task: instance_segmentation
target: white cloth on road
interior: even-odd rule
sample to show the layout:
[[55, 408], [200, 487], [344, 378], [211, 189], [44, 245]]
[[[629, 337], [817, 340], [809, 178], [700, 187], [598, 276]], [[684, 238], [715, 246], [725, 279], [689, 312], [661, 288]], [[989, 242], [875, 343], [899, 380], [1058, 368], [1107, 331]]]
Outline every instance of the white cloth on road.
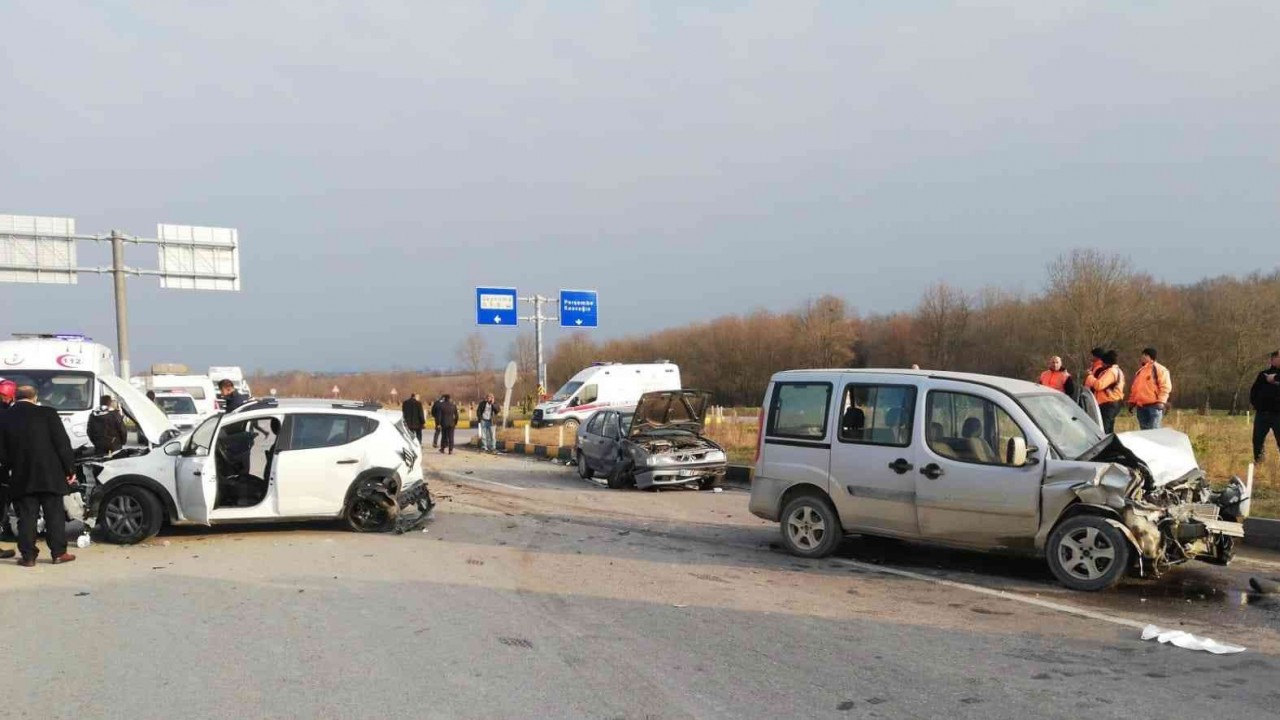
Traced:
[[1163, 644], [1172, 644], [1180, 648], [1204, 651], [1219, 655], [1245, 652], [1245, 647], [1223, 643], [1207, 638], [1198, 637], [1184, 631], [1164, 629], [1153, 625], [1149, 625], [1143, 630], [1142, 640], [1146, 641], [1154, 639]]

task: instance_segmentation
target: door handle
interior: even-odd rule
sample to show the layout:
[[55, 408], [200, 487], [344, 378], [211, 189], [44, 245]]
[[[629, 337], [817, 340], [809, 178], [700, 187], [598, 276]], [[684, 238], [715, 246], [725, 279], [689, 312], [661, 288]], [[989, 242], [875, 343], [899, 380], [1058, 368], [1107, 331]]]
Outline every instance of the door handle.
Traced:
[[340, 465], [355, 464], [359, 461], [356, 459], [344, 459], [343, 460], [339, 460], [336, 464]]
[[913, 465], [904, 458], [900, 458], [892, 462], [887, 466], [899, 474], [904, 474], [913, 468]]
[[198, 477], [202, 475], [202, 471], [200, 470], [196, 470], [192, 472], [194, 476]]
[[936, 479], [944, 474], [942, 467], [935, 463], [930, 463], [920, 469], [920, 473], [931, 479]]

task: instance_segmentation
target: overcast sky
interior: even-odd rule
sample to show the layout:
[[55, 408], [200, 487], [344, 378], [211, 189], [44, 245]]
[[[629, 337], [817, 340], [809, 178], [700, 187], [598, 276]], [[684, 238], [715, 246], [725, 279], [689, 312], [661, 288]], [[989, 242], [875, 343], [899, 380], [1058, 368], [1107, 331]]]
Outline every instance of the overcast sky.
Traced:
[[[291, 2], [148, 3], [11, 1], [0, 4], [0, 212], [75, 217], [80, 231], [153, 235], [158, 222], [238, 227], [242, 245], [243, 293], [164, 291], [153, 278], [129, 281], [134, 368], [165, 361], [275, 369], [364, 369], [453, 365], [456, 345], [474, 326], [473, 286], [492, 283], [552, 294], [562, 286], [601, 291], [601, 336], [625, 335], [761, 307], [786, 311], [821, 293], [836, 293], [865, 314], [912, 307], [924, 287], [942, 278], [970, 290], [989, 284], [1031, 292], [1041, 288], [1048, 259], [1077, 245], [1115, 250], [1167, 281], [1275, 268], [1280, 259], [1280, 2], [1006, 3], [878, 2], [606, 2]], [[78, 330], [115, 344], [109, 279], [91, 275], [75, 287], [0, 284], [0, 331]], [[486, 330], [494, 353], [505, 358], [513, 330]], [[129, 264], [155, 268], [155, 251], [134, 249]], [[81, 264], [106, 261], [103, 250], [85, 247]]]

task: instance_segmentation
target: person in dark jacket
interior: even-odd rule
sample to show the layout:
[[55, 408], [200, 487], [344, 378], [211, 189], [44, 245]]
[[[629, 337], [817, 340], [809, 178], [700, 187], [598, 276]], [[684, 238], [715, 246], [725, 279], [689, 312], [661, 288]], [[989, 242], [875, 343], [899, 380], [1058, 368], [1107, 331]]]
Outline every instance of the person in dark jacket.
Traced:
[[402, 415], [406, 427], [417, 439], [420, 445], [423, 439], [423, 431], [426, 421], [424, 409], [418, 394], [414, 393], [402, 403]]
[[223, 379], [218, 383], [219, 391], [219, 396], [222, 400], [224, 404], [224, 412], [228, 413], [232, 412], [247, 402], [249, 399], [246, 395], [237, 391], [233, 382], [228, 379]]
[[75, 483], [73, 451], [66, 431], [56, 410], [36, 404], [36, 390], [28, 385], [17, 389], [17, 403], [0, 418], [0, 465], [9, 469], [11, 489], [19, 515], [19, 550], [22, 556], [19, 563], [24, 567], [34, 567], [38, 553], [36, 546], [36, 522], [42, 511], [46, 520], [46, 540], [54, 564], [74, 561], [76, 557], [66, 551], [66, 513], [62, 500]]
[[100, 407], [92, 412], [87, 424], [87, 434], [97, 455], [105, 455], [119, 451], [125, 444], [127, 437], [127, 433], [121, 413], [115, 406], [114, 399], [109, 395], [103, 395], [100, 399]]
[[454, 434], [459, 418], [459, 412], [450, 395], [446, 394], [441, 398], [438, 421], [438, 426], [441, 431], [439, 452], [453, 454]]
[[440, 421], [440, 409], [446, 396], [441, 395], [433, 402], [430, 409], [430, 413], [434, 426], [433, 440], [432, 447], [435, 448], [439, 446], [442, 432]]
[[[0, 464], [0, 537], [10, 541], [16, 539], [16, 535], [12, 530], [10, 522], [10, 512], [9, 473], [4, 466]], [[4, 414], [14, 403], [17, 385], [12, 381], [0, 377], [0, 421]], [[0, 558], [9, 558], [15, 555], [13, 550], [1, 549]]]
[[1253, 427], [1253, 450], [1255, 462], [1261, 462], [1263, 455], [1263, 450], [1268, 434], [1272, 434], [1280, 448], [1280, 350], [1271, 353], [1270, 366], [1259, 373], [1251, 389], [1250, 400], [1256, 414]]

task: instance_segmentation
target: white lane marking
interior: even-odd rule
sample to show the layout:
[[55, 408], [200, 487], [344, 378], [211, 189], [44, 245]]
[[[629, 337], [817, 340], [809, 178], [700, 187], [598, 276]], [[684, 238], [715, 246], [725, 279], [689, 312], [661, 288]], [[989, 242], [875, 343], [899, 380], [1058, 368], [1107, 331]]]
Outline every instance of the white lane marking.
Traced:
[[1132, 628], [1143, 629], [1150, 623], [1118, 617], [1095, 611], [1002, 590], [945, 579], [895, 568], [864, 563], [852, 560], [838, 559], [835, 561], [865, 571], [897, 576], [1009, 600], [1095, 620]]
[[456, 479], [462, 481], [474, 481], [493, 485], [513, 490], [522, 491], [528, 490], [528, 488], [512, 485], [471, 475], [444, 470], [435, 470], [438, 474]]
[[1237, 556], [1234, 565], [1247, 565], [1267, 568], [1280, 570], [1280, 563], [1247, 557]]

